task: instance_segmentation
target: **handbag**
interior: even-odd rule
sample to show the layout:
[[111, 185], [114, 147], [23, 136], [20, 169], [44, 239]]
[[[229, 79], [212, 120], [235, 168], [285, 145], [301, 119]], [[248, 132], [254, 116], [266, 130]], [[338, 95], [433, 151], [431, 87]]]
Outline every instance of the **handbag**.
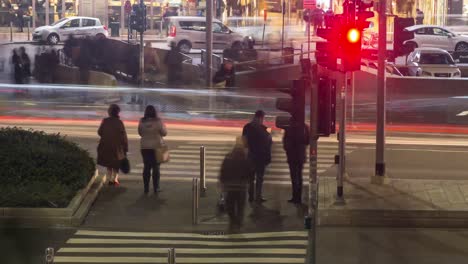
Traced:
[[120, 161], [120, 172], [121, 170], [124, 174], [128, 174], [130, 171], [130, 163], [127, 157], [126, 156], [121, 160]]
[[157, 163], [159, 163], [159, 164], [168, 162], [170, 159], [170, 155], [168, 146], [166, 144], [162, 144], [161, 146], [155, 149], [156, 159]]

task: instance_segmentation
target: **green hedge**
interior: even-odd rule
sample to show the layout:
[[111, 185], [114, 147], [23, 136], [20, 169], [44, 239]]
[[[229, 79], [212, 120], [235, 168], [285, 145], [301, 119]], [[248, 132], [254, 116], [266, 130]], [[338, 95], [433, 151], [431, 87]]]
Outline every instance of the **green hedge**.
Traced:
[[46, 134], [40, 131], [24, 130], [14, 127], [14, 128], [0, 128], [0, 207], [66, 207], [72, 198], [76, 195], [77, 191], [85, 187], [94, 174], [96, 165], [88, 152], [59, 134]]

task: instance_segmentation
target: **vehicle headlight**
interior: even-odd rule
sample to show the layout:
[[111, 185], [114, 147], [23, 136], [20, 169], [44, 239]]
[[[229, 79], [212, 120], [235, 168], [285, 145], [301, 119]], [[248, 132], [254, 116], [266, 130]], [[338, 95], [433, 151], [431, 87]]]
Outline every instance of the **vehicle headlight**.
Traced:
[[432, 74], [431, 73], [426, 71], [422, 71], [422, 76], [432, 76]]
[[455, 77], [460, 77], [461, 76], [461, 72], [459, 71], [456, 72], [452, 75]]

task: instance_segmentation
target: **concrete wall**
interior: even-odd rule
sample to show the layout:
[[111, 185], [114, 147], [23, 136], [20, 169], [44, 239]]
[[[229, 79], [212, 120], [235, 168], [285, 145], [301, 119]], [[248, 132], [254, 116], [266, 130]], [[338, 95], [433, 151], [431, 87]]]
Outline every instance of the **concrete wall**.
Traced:
[[[73, 67], [62, 65], [58, 65], [55, 74], [55, 78], [58, 83], [65, 84], [80, 84], [79, 74], [79, 70], [77, 67]], [[105, 86], [117, 86], [117, 82], [116, 78], [112, 75], [101, 72], [94, 71], [90, 71], [89, 81], [88, 85]]]

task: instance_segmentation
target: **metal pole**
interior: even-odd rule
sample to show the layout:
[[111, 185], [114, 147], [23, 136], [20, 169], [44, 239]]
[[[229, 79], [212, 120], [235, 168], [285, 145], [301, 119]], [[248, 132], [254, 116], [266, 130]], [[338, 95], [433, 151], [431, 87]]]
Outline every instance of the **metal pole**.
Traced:
[[151, 22], [150, 29], [153, 30], [154, 28], [154, 0], [151, 0], [150, 3], [150, 17], [151, 15], [150, 24]]
[[125, 0], [121, 0], [121, 8], [120, 13], [121, 11], [120, 20], [120, 25], [119, 30], [120, 36], [122, 36], [124, 32], [123, 30], [125, 27], [124, 28], [125, 22]]
[[212, 30], [213, 18], [213, 0], [206, 0], [206, 24], [207, 22], [206, 29], [206, 52], [207, 50], [206, 59], [206, 85], [209, 89], [210, 88], [212, 83], [212, 64], [213, 42], [213, 34]]
[[[142, 29], [142, 30], [140, 33], [140, 63], [139, 67], [140, 71], [140, 86], [143, 87], [144, 85], [144, 30], [146, 29]], [[145, 8], [144, 4], [144, 0], [140, 0], [140, 9], [143, 13], [143, 8]], [[146, 20], [146, 17], [142, 18]]]
[[385, 176], [385, 159], [384, 155], [385, 147], [385, 126], [386, 118], [385, 109], [386, 85], [385, 74], [386, 52], [386, 35], [387, 31], [386, 24], [386, 0], [380, 0], [379, 5], [379, 29], [378, 52], [378, 61], [377, 84], [377, 119], [376, 142], [376, 153], [375, 176]]
[[64, 0], [62, 0], [62, 18], [66, 17], [65, 16], [66, 11], [65, 13], [66, 10], [66, 1]]
[[351, 114], [351, 122], [354, 126], [355, 107], [355, 72], [352, 72], [351, 77], [351, 87], [352, 91]]
[[45, 263], [48, 264], [53, 264], [54, 262], [54, 248], [48, 247], [50, 248], [46, 248], [45, 253]]
[[175, 248], [172, 248], [168, 249], [168, 264], [176, 264], [176, 257]]
[[285, 14], [286, 8], [285, 4], [286, 6], [285, 0], [283, 0], [282, 5], [282, 29], [281, 46], [281, 51], [283, 54], [284, 42], [284, 34], [285, 18]]
[[10, 21], [10, 42], [13, 42], [13, 22]]
[[311, 11], [309, 7], [307, 10], [307, 11], [309, 15], [308, 18], [307, 24], [307, 28], [306, 32], [307, 30], [308, 40], [308, 57], [310, 60], [310, 51], [311, 53], [310, 46], [310, 41], [311, 43], [310, 36], [310, 28], [311, 24], [310, 21], [312, 17], [311, 16]]
[[46, 4], [45, 11], [46, 12], [45, 17], [46, 21], [45, 22], [46, 25], [49, 25], [49, 20], [50, 22], [49, 18], [50, 2], [49, 0], [45, 0], [45, 6]]
[[308, 215], [306, 218], [305, 225], [308, 230], [308, 243], [306, 264], [316, 264], [316, 235], [318, 208], [318, 201], [319, 179], [317, 172], [317, 160], [318, 134], [318, 130], [317, 126], [318, 122], [318, 73], [317, 64], [312, 65], [310, 106], [310, 138], [309, 161], [309, 204]]
[[27, 25], [27, 29], [28, 41], [30, 41], [30, 23], [32, 22], [28, 21]]
[[200, 182], [201, 194], [204, 195], [206, 191], [206, 159], [205, 148], [206, 147], [202, 146], [200, 148]]
[[36, 28], [36, 15], [37, 17], [36, 12], [36, 1], [32, 1], [32, 27], [35, 28]]
[[192, 223], [193, 225], [197, 225], [198, 223], [198, 217], [199, 199], [199, 190], [200, 190], [199, 186], [199, 182], [197, 178], [193, 178], [192, 187]]
[[337, 191], [336, 202], [340, 203], [344, 202], [343, 191], [343, 180], [345, 172], [346, 160], [345, 156], [346, 136], [345, 131], [346, 133], [346, 95], [348, 83], [348, 74], [347, 71], [344, 75], [344, 85], [341, 92], [340, 96], [341, 100], [341, 113], [339, 131], [339, 167], [337, 173], [338, 173], [337, 178]]

